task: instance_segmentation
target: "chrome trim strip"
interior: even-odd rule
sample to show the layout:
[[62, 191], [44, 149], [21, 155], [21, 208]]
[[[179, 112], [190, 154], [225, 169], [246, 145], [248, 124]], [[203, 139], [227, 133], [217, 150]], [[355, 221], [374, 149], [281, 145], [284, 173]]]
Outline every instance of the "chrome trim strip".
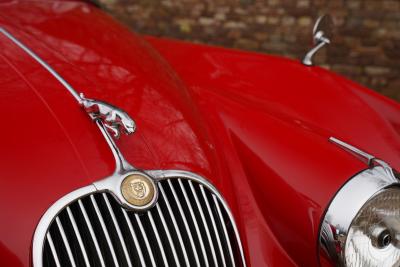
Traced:
[[228, 249], [231, 261], [232, 266], [236, 266], [233, 253], [232, 247], [230, 241], [228, 237], [228, 233], [226, 228], [222, 214], [217, 197], [218, 196], [213, 195], [213, 199], [216, 206], [218, 215], [222, 226], [226, 242], [227, 242]]
[[41, 65], [55, 78], [66, 88], [79, 104], [83, 101], [82, 100], [80, 96], [72, 86], [65, 80], [47, 63], [29, 48], [20, 41], [16, 39], [13, 35], [6, 30], [4, 28], [0, 27], [0, 32], [13, 42], [15, 44], [23, 50]]
[[119, 265], [113, 245], [111, 241], [111, 239], [103, 218], [96, 201], [93, 195], [90, 195], [90, 198], [93, 206], [95, 210], [96, 214], [101, 226], [107, 242], [109, 248], [114, 262], [115, 266], [119, 267]]
[[56, 264], [56, 267], [61, 267], [59, 260], [54, 244], [50, 233], [47, 233], [47, 240], [49, 244], [54, 260]]
[[193, 185], [192, 181], [189, 180], [188, 182], [191, 189], [193, 195], [195, 199], [195, 202], [199, 211], [201, 219], [203, 223], [204, 228], [206, 232], [206, 235], [208, 240], [212, 255], [215, 266], [219, 265], [218, 264], [216, 257], [216, 253], [215, 250], [211, 237], [209, 227], [204, 215], [203, 208], [202, 208], [196, 191]]
[[80, 232], [76, 223], [75, 219], [69, 206], [67, 207], [67, 211], [71, 224], [72, 224], [75, 235], [77, 238], [79, 246], [82, 252], [83, 256], [86, 266], [88, 266], [90, 267], [90, 265], [85, 247], [82, 240]]
[[213, 229], [214, 229], [214, 234], [217, 240], [218, 249], [219, 249], [222, 260], [222, 263], [224, 267], [226, 266], [225, 255], [224, 251], [223, 250], [221, 240], [218, 231], [215, 219], [211, 209], [211, 207], [205, 191], [204, 186], [200, 184], [200, 187], [204, 201], [205, 201], [209, 216], [211, 220]]
[[72, 254], [71, 248], [68, 240], [61, 222], [59, 218], [60, 217], [56, 217], [56, 223], [60, 232], [62, 239], [68, 255], [70, 262], [72, 266], [72, 267], [76, 267], [76, 264], [74, 258]]
[[146, 267], [146, 263], [145, 263], [142, 251], [139, 243], [137, 237], [135, 230], [134, 230], [131, 222], [125, 209], [121, 208], [121, 209], [123, 213], [129, 229], [133, 240], [138, 253], [140, 262], [143, 267]]
[[156, 266], [155, 260], [154, 257], [153, 252], [149, 243], [148, 238], [142, 223], [140, 218], [138, 214], [136, 212], [134, 215], [137, 222], [142, 235], [148, 252], [149, 254], [152, 265], [152, 266]]
[[169, 244], [171, 247], [171, 248], [175, 262], [175, 266], [179, 267], [181, 266], [178, 258], [175, 246], [172, 240], [171, 234], [167, 225], [162, 211], [158, 203], [156, 204], [156, 208], [158, 212], [160, 218], [164, 229], [166, 233]]
[[372, 165], [375, 158], [376, 157], [372, 155], [365, 152], [360, 149], [353, 146], [345, 142], [334, 137], [330, 137], [329, 140], [330, 141], [333, 143], [334, 143], [348, 151], [357, 155], [361, 156], [361, 157], [366, 159], [366, 162], [368, 166], [370, 166]]
[[[347, 182], [338, 192], [333, 199], [327, 210], [326, 214], [321, 223], [319, 236], [320, 236], [319, 256], [322, 257], [326, 255], [333, 265], [344, 266], [344, 252], [348, 231], [353, 220], [364, 205], [375, 195], [379, 192], [389, 187], [400, 185], [399, 177], [396, 177], [392, 169], [385, 163], [378, 160], [376, 165], [356, 175]], [[335, 229], [334, 233], [331, 229]], [[342, 249], [339, 251], [336, 249]]]
[[85, 222], [88, 227], [92, 240], [95, 246], [96, 251], [100, 261], [102, 267], [105, 267], [105, 264], [103, 256], [99, 246], [98, 241], [93, 229], [92, 225], [85, 208], [80, 198], [78, 201], [80, 208], [81, 211], [84, 217]]
[[123, 173], [136, 170], [124, 157], [123, 155], [115, 143], [114, 140], [109, 133], [105, 128], [101, 121], [97, 120], [96, 119], [96, 123], [110, 148], [115, 160], [115, 164], [116, 164], [114, 173], [111, 177], [115, 178], [114, 177]]
[[122, 247], [127, 263], [129, 267], [132, 267], [132, 265], [125, 242], [122, 235], [121, 230], [119, 226], [114, 212], [112, 208], [108, 198], [106, 194], [104, 193], [102, 193], [102, 195], [104, 199], [108, 210], [110, 214], [116, 231]]
[[[100, 120], [105, 123], [110, 130], [114, 132], [116, 138], [119, 138], [120, 132], [118, 126], [114, 128], [114, 123], [121, 126], [125, 127], [126, 134], [130, 134], [134, 132], [136, 127], [134, 121], [124, 112], [118, 108], [101, 101], [90, 99], [85, 98], [83, 94], [79, 94], [59, 73], [44, 60], [31, 49], [24, 44], [16, 38], [4, 28], [0, 27], [0, 32], [26, 53], [30, 56], [44, 68], [59, 82], [64, 86], [75, 99], [79, 105], [84, 107], [87, 112], [88, 105], [95, 104], [102, 105], [103, 109], [109, 108], [110, 110], [119, 112], [119, 116], [120, 115], [124, 114], [119, 121], [116, 120], [109, 124], [102, 116], [100, 116], [95, 120]], [[93, 119], [93, 113], [88, 115]], [[129, 126], [129, 129], [126, 127]], [[105, 115], [107, 114], [100, 114]]]
[[174, 226], [176, 232], [178, 237], [179, 242], [181, 246], [185, 261], [185, 265], [188, 266], [190, 266], [186, 249], [186, 247], [183, 242], [182, 235], [179, 228], [175, 217], [173, 213], [167, 196], [164, 190], [162, 185], [159, 183], [158, 185], [165, 201], [167, 208], [168, 211]]
[[[192, 248], [192, 250], [195, 256], [195, 260], [198, 267], [199, 265], [200, 267], [198, 255], [196, 249], [191, 231], [190, 230], [187, 219], [184, 212], [176, 192], [170, 180], [168, 179], [167, 181], [172, 193], [176, 204], [177, 204], [178, 210], [183, 221], [184, 226], [187, 234], [189, 238], [190, 243]], [[206, 262], [206, 266], [208, 266], [208, 262]]]
[[148, 216], [154, 233], [160, 250], [164, 263], [166, 267], [169, 267], [168, 261], [166, 257], [165, 251], [164, 250], [163, 245], [160, 238], [157, 227], [154, 221], [151, 211], [147, 211]]
[[[178, 183], [179, 183], [185, 199], [187, 205], [189, 210], [190, 215], [192, 218], [200, 245], [203, 256], [203, 258], [207, 266], [209, 265], [207, 255], [204, 244], [198, 224], [197, 220], [195, 215], [187, 193], [185, 188], [184, 187], [180, 178], [178, 178]], [[197, 254], [198, 253], [194, 254], [197, 255]]]

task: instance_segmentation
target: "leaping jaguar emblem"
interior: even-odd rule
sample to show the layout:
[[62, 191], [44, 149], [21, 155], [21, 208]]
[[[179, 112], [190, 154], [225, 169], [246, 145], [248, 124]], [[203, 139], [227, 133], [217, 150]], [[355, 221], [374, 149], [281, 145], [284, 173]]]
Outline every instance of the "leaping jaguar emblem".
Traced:
[[81, 100], [81, 104], [90, 117], [94, 120], [101, 120], [106, 128], [113, 134], [115, 138], [119, 138], [121, 133], [122, 132], [128, 135], [133, 133], [135, 131], [136, 127], [135, 123], [126, 112], [110, 104], [97, 100], [85, 98], [85, 97], [82, 93], [80, 94]]

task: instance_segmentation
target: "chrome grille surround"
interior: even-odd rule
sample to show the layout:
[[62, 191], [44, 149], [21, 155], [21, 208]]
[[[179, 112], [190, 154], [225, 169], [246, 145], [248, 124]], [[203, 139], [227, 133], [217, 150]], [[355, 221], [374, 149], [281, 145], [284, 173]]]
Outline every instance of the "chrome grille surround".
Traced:
[[62, 198], [50, 207], [41, 220], [35, 232], [33, 244], [33, 267], [63, 266], [246, 266], [242, 247], [237, 228], [227, 204], [213, 185], [203, 178], [190, 172], [173, 171], [146, 171], [156, 182], [159, 192], [158, 200], [153, 207], [145, 211], [126, 210], [112, 192], [100, 190], [94, 185], [87, 186], [72, 192]]

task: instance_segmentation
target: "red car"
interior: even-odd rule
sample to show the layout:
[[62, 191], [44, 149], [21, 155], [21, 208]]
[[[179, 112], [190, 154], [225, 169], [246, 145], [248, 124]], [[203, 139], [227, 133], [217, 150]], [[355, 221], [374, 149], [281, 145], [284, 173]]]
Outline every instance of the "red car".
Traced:
[[231, 266], [400, 266], [400, 201], [399, 176], [394, 169], [400, 169], [400, 108], [399, 104], [328, 71], [310, 64], [313, 53], [329, 42], [320, 31], [316, 38], [318, 48], [303, 62], [255, 53], [244, 52], [153, 37], [139, 37], [92, 4], [79, 1], [7, 1], [0, 2], [0, 109], [1, 113], [0, 204], [0, 266], [24, 267], [75, 266]]

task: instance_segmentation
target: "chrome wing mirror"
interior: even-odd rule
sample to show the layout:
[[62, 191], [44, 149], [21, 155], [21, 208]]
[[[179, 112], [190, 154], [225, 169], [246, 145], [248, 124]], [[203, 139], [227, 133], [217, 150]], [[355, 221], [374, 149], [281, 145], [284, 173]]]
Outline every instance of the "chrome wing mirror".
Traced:
[[309, 51], [307, 53], [302, 60], [302, 63], [307, 66], [312, 66], [313, 64], [313, 56], [323, 47], [331, 42], [330, 39], [332, 38], [333, 32], [333, 21], [330, 15], [321, 15], [317, 20], [313, 28], [313, 41], [314, 47]]

